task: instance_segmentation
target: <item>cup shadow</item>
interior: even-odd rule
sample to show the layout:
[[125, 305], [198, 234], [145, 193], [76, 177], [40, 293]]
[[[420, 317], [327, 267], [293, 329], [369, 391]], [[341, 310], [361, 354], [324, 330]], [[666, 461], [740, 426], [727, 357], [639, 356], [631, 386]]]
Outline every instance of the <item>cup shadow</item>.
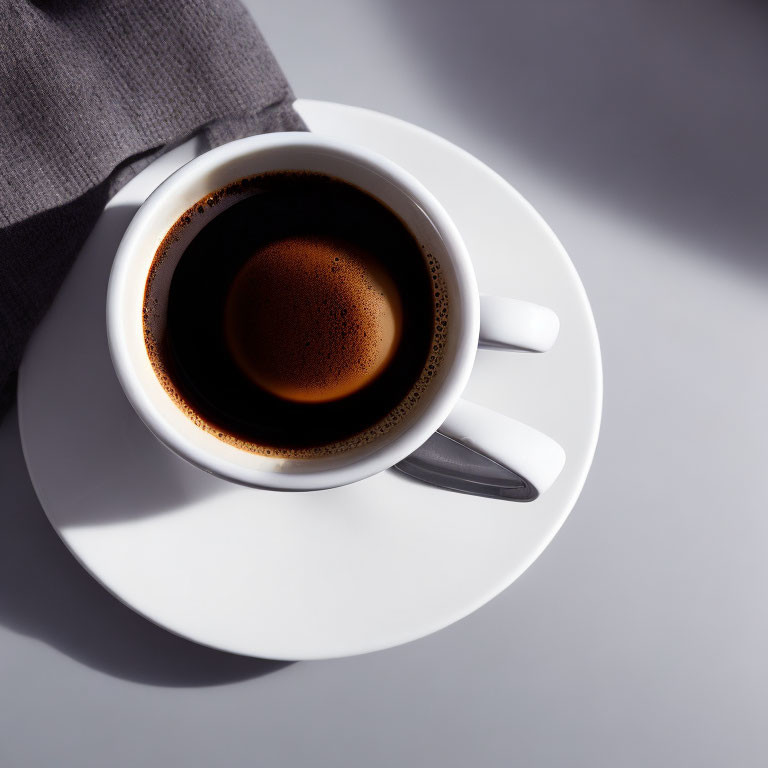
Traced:
[[26, 469], [17, 425], [16, 410], [12, 409], [0, 424], [0, 486], [3, 490], [3, 503], [0, 509], [0, 623], [16, 632], [38, 638], [84, 664], [119, 678], [150, 685], [174, 687], [198, 687], [218, 685], [254, 678], [277, 671], [291, 663], [251, 658], [210, 649], [172, 634], [138, 615], [107, 592], [77, 563], [50, 525], [36, 497]]
[[46, 319], [42, 338], [34, 337], [20, 374], [25, 447], [32, 466], [45, 467], [46, 485], [57, 491], [56, 517], [58, 525], [96, 525], [170, 512], [192, 501], [228, 491], [229, 486], [181, 460], [155, 438], [136, 415], [122, 391], [113, 368], [108, 349], [104, 317], [107, 285], [113, 256], [125, 230], [139, 206], [117, 205], [107, 207], [89, 238]]

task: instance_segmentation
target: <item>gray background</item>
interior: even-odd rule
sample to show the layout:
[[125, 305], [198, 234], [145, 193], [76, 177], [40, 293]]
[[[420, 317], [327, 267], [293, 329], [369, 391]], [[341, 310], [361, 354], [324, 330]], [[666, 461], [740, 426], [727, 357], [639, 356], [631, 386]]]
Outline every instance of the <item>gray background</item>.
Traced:
[[119, 605], [82, 571], [49, 528], [25, 472], [14, 411], [0, 425], [0, 761], [5, 766], [421, 766], [531, 766], [764, 765], [768, 759], [768, 608], [767, 442], [768, 223], [768, 7], [758, 1], [489, 2], [251, 0], [249, 5], [299, 95], [371, 107], [413, 121], [465, 147], [512, 181], [545, 216], [565, 244], [590, 294], [603, 346], [606, 388], [603, 426], [593, 471], [570, 519], [540, 559], [507, 591], [469, 618], [431, 637], [400, 648], [354, 659], [286, 665], [227, 656], [172, 637]]

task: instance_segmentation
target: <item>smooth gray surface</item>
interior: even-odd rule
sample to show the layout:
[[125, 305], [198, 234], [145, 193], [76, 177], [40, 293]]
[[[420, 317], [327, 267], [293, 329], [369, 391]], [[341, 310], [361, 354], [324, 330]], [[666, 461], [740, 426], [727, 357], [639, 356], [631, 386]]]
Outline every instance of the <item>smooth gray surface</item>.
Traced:
[[590, 295], [603, 345], [606, 389], [603, 427], [593, 471], [572, 516], [541, 558], [510, 589], [471, 617], [431, 637], [398, 649], [346, 660], [283, 666], [226, 656], [194, 646], [156, 629], [113, 600], [78, 567], [49, 528], [25, 474], [14, 413], [0, 425], [0, 763], [5, 766], [393, 766], [763, 766], [768, 752], [768, 608], [768, 486], [766, 482], [768, 283], [766, 245], [768, 98], [768, 16], [760, 3], [548, 2], [375, 2], [287, 0], [250, 3], [298, 95], [374, 107], [430, 128], [472, 151], [514, 183], [546, 217], [569, 250]]

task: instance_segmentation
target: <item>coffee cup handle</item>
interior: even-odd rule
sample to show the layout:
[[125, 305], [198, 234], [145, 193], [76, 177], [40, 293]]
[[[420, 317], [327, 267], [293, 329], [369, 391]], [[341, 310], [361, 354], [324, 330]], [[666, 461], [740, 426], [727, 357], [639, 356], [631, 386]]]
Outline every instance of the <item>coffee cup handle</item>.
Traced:
[[[546, 491], [555, 481], [565, 465], [565, 451], [556, 441], [536, 429], [484, 406], [461, 399], [438, 431], [445, 436], [480, 454], [517, 475], [533, 487], [532, 498]], [[496, 349], [513, 349], [542, 352], [551, 348], [559, 334], [559, 318], [551, 309], [533, 303], [502, 297], [481, 295], [480, 347]]]
[[553, 346], [558, 336], [560, 324], [557, 314], [550, 308], [530, 302], [500, 296], [480, 295], [480, 333], [479, 344], [480, 348], [505, 349], [514, 349], [538, 352], [545, 352]]

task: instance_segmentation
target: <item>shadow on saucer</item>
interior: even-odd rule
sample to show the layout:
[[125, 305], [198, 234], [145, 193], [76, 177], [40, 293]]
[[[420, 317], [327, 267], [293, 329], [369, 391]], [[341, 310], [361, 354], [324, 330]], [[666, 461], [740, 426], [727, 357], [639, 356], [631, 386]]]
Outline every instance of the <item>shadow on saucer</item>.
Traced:
[[84, 664], [117, 677], [145, 684], [174, 687], [197, 687], [217, 685], [258, 677], [278, 670], [292, 663], [250, 658], [214, 650], [173, 635], [130, 610], [95, 582], [72, 556], [51, 527], [36, 497], [26, 470], [17, 427], [16, 409], [11, 409], [0, 425], [0, 486], [3, 490], [3, 503], [0, 509], [0, 623], [14, 631], [38, 638]]
[[126, 399], [115, 374], [108, 349], [105, 322], [106, 291], [114, 253], [138, 205], [112, 205], [105, 210], [84, 247], [45, 322], [45, 331], [35, 338], [22, 367], [20, 397], [27, 398], [23, 409], [25, 449], [33, 467], [44, 467], [46, 486], [57, 491], [56, 520], [61, 526], [96, 525], [171, 512], [195, 500], [230, 490], [229, 485], [184, 462], [159, 442], [143, 424]]

